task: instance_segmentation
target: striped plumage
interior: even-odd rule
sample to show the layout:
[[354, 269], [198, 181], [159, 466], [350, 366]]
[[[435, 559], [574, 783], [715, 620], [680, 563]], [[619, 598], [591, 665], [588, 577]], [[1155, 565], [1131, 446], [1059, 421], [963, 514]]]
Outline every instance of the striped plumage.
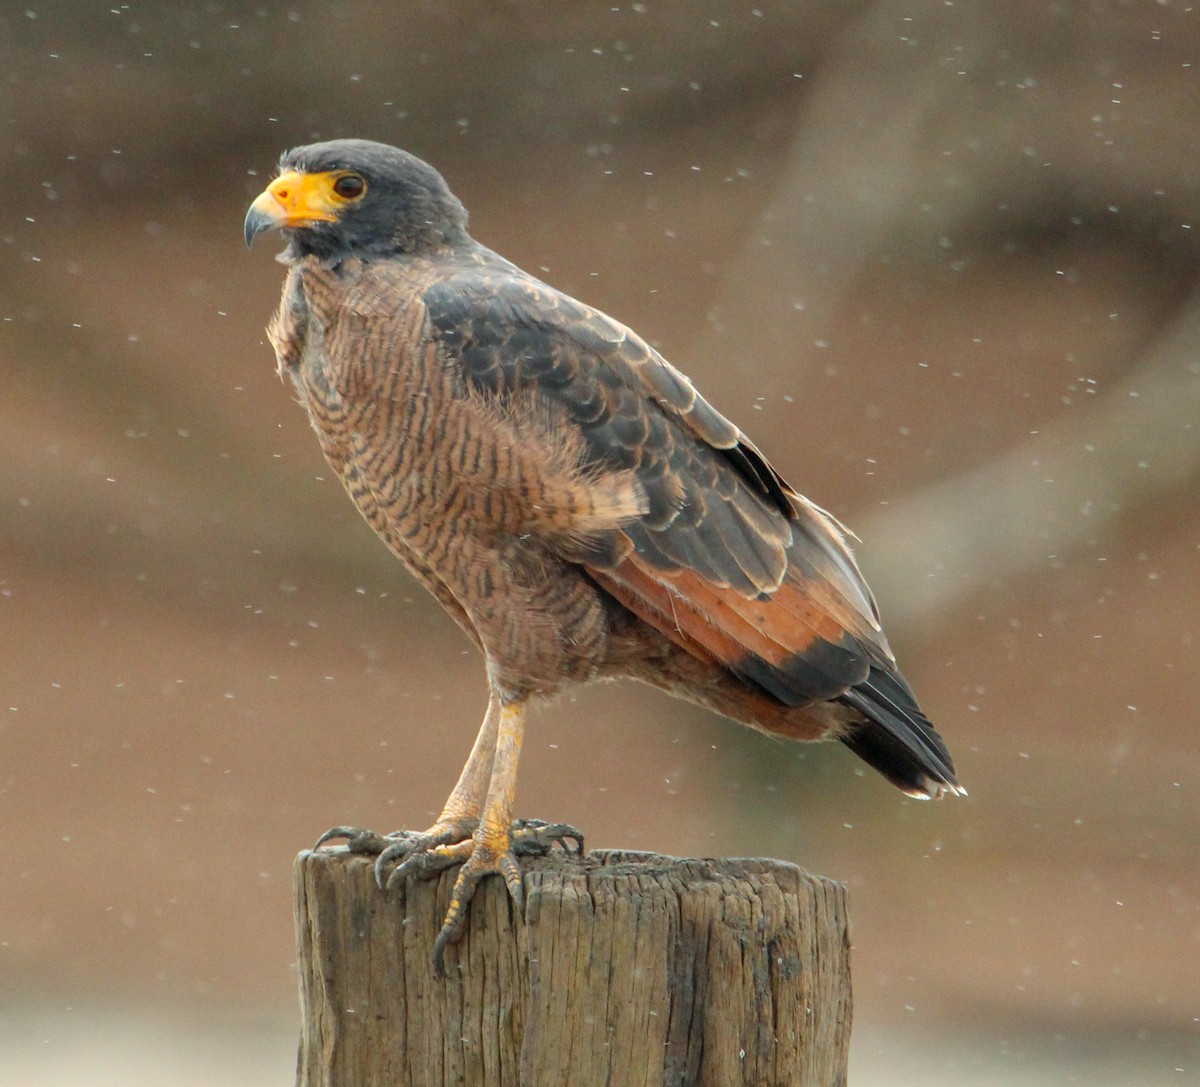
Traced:
[[467, 859], [439, 950], [456, 931], [475, 881], [499, 870], [519, 898], [521, 883], [512, 848], [539, 848], [556, 835], [508, 828], [526, 700], [598, 677], [635, 677], [769, 733], [799, 740], [839, 738], [906, 792], [922, 797], [960, 791], [949, 754], [896, 667], [873, 601], [835, 520], [791, 489], [748, 439], [699, 395], [690, 382], [631, 330], [527, 274], [468, 236], [465, 212], [433, 168], [401, 151], [365, 141], [343, 140], [296, 149], [281, 159], [281, 172], [247, 214], [246, 238], [275, 225], [289, 230], [288, 277], [270, 333], [281, 370], [293, 380], [331, 464], [371, 526], [482, 649], [492, 701], [471, 758], [437, 825], [421, 835], [390, 840], [356, 831], [352, 845], [382, 851], [381, 863], [404, 856], [401, 872]]

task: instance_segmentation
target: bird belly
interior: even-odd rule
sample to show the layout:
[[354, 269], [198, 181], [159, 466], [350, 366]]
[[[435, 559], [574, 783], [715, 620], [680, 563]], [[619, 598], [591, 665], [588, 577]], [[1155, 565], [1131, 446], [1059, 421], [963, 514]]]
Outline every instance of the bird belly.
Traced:
[[[496, 682], [514, 693], [551, 694], [566, 684], [594, 678], [605, 662], [608, 614], [598, 591], [574, 564], [563, 560], [529, 528], [528, 490], [505, 470], [513, 467], [511, 451], [496, 443], [474, 404], [456, 395], [448, 383], [407, 380], [403, 365], [371, 384], [371, 396], [345, 397], [331, 374], [327, 358], [307, 350], [296, 380], [324, 451], [359, 510], [392, 551], [483, 649]], [[355, 384], [363, 390], [370, 379], [358, 374]]]

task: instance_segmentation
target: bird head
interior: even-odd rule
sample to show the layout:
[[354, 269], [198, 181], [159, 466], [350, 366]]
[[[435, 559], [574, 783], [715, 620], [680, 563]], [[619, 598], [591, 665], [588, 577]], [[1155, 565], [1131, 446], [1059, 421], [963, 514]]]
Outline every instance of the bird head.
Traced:
[[245, 218], [244, 237], [248, 246], [259, 233], [278, 228], [289, 233], [293, 257], [312, 255], [333, 263], [346, 258], [412, 254], [460, 243], [466, 239], [467, 212], [434, 168], [405, 151], [373, 141], [346, 139], [308, 145], [288, 151], [280, 158], [279, 174], [252, 203]]

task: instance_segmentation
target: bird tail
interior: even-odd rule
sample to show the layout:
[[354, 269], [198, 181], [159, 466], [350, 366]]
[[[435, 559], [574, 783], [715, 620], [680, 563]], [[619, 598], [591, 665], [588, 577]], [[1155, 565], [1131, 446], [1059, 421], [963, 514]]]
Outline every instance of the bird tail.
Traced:
[[958, 783], [952, 758], [943, 740], [918, 706], [915, 696], [905, 680], [897, 673], [871, 668], [868, 678], [843, 694], [842, 700], [867, 718], [840, 739], [844, 744], [908, 795], [923, 799], [937, 798], [948, 792], [966, 796], [966, 790]]

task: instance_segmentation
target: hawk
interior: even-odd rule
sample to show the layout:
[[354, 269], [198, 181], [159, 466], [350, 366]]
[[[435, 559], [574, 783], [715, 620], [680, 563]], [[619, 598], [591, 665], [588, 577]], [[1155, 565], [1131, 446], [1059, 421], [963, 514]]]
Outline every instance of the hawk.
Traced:
[[923, 798], [962, 793], [950, 754], [898, 670], [874, 601], [835, 519], [789, 486], [748, 437], [707, 402], [688, 379], [631, 329], [550, 286], [471, 238], [466, 210], [434, 168], [404, 150], [365, 140], [343, 139], [296, 148], [282, 155], [278, 175], [253, 203], [245, 219], [245, 242], [268, 229], [285, 231], [287, 276], [269, 333], [280, 371], [293, 382], [327, 458], [367, 522], [483, 652], [490, 698], [477, 739], [439, 818], [426, 832], [386, 835], [340, 826], [321, 838], [347, 837], [351, 848], [376, 854], [380, 883], [462, 862], [436, 951], [437, 962], [460, 929], [479, 879], [501, 873], [518, 907], [524, 902], [519, 856], [581, 839], [574, 828], [512, 819], [518, 760], [529, 701], [593, 680], [630, 676], [774, 736], [801, 741], [837, 738], [907, 794]]

